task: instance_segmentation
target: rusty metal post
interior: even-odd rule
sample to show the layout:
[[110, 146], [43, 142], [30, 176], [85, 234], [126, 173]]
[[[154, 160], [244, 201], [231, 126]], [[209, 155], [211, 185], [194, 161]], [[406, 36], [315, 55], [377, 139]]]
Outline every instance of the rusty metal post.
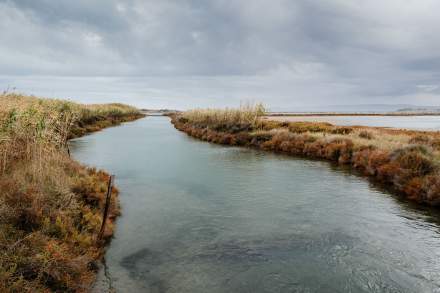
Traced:
[[106, 222], [108, 215], [111, 200], [111, 196], [114, 179], [114, 177], [116, 176], [112, 175], [109, 177], [108, 186], [106, 197], [105, 207], [104, 207], [102, 224], [98, 236], [98, 240], [102, 240], [102, 239], [105, 229]]

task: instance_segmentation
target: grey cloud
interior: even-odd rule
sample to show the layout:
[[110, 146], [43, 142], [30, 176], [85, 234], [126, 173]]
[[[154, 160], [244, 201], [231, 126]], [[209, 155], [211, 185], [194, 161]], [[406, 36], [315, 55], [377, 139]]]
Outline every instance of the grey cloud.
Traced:
[[[4, 76], [21, 75], [90, 76], [103, 76], [134, 80], [154, 78], [158, 97], [167, 95], [179, 100], [179, 89], [171, 83], [183, 84], [180, 95], [199, 103], [202, 96], [211, 103], [217, 103], [222, 95], [229, 95], [229, 101], [236, 101], [237, 97], [253, 96], [270, 103], [295, 105], [307, 102], [326, 103], [382, 101], [392, 103], [405, 99], [418, 103], [417, 94], [427, 93], [421, 85], [438, 84], [440, 66], [438, 55], [440, 48], [439, 30], [440, 24], [440, 2], [433, 0], [407, 1], [401, 0], [373, 1], [265, 0], [136, 0], [60, 1], [0, 0], [0, 28], [4, 33], [0, 34], [0, 74]], [[130, 90], [133, 97], [142, 92], [152, 99], [153, 93], [144, 93], [138, 86]], [[436, 101], [431, 95], [429, 102]]]
[[61, 0], [58, 1], [44, 0], [35, 1], [31, 0], [19, 0], [15, 1], [9, 0], [3, 0], [1, 1], [9, 4], [24, 12], [29, 16], [33, 18], [37, 21], [42, 22], [47, 25], [64, 25], [70, 23], [74, 23], [111, 31], [118, 30], [127, 29], [127, 23], [125, 19], [118, 16], [117, 7], [113, 1], [109, 1], [101, 0], [95, 1], [79, 0], [75, 1]]

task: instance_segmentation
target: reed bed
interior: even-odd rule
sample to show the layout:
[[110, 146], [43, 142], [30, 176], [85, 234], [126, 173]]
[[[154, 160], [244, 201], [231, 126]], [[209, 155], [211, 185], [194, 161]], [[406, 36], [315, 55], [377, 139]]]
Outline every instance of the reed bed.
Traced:
[[[68, 138], [142, 116], [135, 108], [119, 104], [99, 105], [83, 105], [66, 101], [50, 99], [43, 99], [15, 94], [0, 95], [0, 292], [46, 292], [50, 291], [87, 292], [94, 279], [97, 268], [97, 263], [103, 252], [103, 243], [98, 243], [96, 239], [102, 220], [102, 208], [104, 204], [108, 176], [105, 172], [85, 167], [70, 159], [66, 149]], [[114, 188], [104, 242], [110, 239], [113, 232], [113, 220], [119, 213], [117, 198], [118, 191]]]
[[[239, 113], [241, 109], [231, 110], [219, 110], [212, 109], [186, 112], [172, 116], [172, 122], [176, 128], [203, 140], [228, 145], [246, 146], [298, 156], [329, 160], [338, 164], [351, 166], [376, 181], [386, 184], [397, 193], [408, 199], [435, 206], [440, 206], [440, 133], [355, 126], [354, 127], [338, 126], [323, 122], [296, 122], [263, 120], [257, 111], [252, 111], [255, 119], [244, 121], [235, 118], [249, 114]], [[232, 112], [234, 115], [225, 115]]]
[[260, 122], [259, 118], [265, 114], [265, 107], [261, 104], [245, 104], [236, 109], [232, 108], [220, 109], [198, 109], [186, 111], [181, 114], [180, 118], [194, 125], [214, 127], [215, 130], [235, 129], [239, 130], [250, 129], [258, 127]]

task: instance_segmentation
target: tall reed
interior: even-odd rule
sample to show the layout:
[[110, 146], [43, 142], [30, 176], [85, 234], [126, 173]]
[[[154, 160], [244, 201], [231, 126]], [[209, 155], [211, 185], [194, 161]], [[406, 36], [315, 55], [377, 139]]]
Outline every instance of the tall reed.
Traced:
[[248, 104], [243, 104], [237, 109], [233, 108], [217, 109], [198, 109], [186, 111], [181, 114], [181, 119], [193, 124], [203, 126], [213, 126], [219, 128], [226, 128], [234, 126], [246, 126], [250, 128], [257, 127], [259, 121], [259, 117], [264, 116], [266, 110], [261, 103], [254, 104], [246, 103]]
[[[101, 213], [104, 202], [108, 175], [104, 172], [82, 166], [70, 159], [66, 147], [68, 138], [120, 122], [140, 117], [139, 111], [132, 107], [119, 104], [97, 105], [83, 105], [67, 101], [51, 99], [43, 99], [15, 94], [2, 94], [0, 98], [0, 292], [87, 292], [96, 272], [96, 260], [103, 254], [103, 249], [96, 240], [102, 219]], [[114, 189], [110, 211], [110, 217], [104, 237], [108, 240], [113, 231], [112, 220], [118, 213], [117, 189]]]

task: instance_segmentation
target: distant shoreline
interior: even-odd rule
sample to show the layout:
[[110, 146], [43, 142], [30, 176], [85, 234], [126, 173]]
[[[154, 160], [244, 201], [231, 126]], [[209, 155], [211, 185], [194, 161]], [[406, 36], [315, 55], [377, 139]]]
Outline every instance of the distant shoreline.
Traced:
[[264, 116], [271, 116], [290, 117], [288, 116], [297, 117], [312, 117], [316, 116], [320, 117], [331, 116], [440, 116], [440, 112], [409, 112], [411, 113], [406, 112], [402, 112], [376, 113], [350, 113], [328, 112], [307, 112], [303, 113], [293, 112], [269, 112]]

